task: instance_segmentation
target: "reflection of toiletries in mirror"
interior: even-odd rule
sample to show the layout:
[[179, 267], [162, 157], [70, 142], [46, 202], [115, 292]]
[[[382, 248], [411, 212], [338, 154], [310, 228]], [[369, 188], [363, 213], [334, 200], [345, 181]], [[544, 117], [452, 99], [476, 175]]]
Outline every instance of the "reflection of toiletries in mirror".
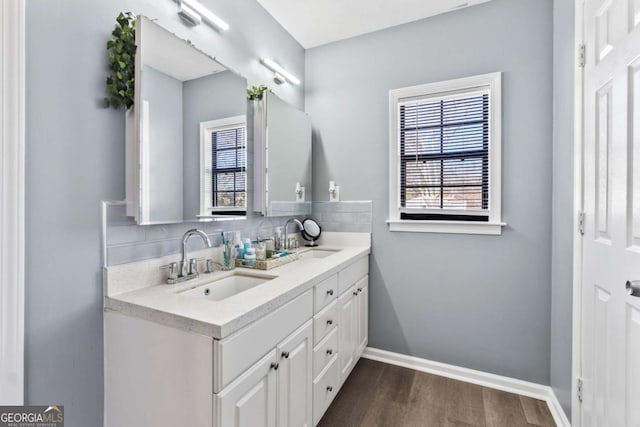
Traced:
[[329, 188], [329, 201], [331, 202], [335, 202], [339, 201], [339, 197], [340, 187], [334, 183], [336, 182], [334, 181], [330, 181]]
[[298, 182], [297, 181], [295, 190], [296, 202], [303, 202], [305, 199], [305, 187], [301, 186], [300, 182]]

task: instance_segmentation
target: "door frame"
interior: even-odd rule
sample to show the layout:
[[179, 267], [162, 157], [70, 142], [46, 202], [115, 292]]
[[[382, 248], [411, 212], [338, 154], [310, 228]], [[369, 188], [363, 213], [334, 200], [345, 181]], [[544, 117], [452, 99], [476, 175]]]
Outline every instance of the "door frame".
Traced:
[[578, 397], [578, 380], [582, 376], [582, 279], [583, 257], [583, 237], [579, 229], [579, 216], [584, 208], [584, 184], [583, 180], [584, 172], [584, 143], [583, 139], [584, 131], [584, 67], [580, 66], [581, 47], [584, 43], [584, 18], [585, 0], [574, 0], [575, 14], [574, 23], [576, 48], [575, 53], [574, 90], [574, 121], [573, 162], [574, 166], [573, 187], [573, 211], [575, 222], [573, 233], [573, 265], [572, 356], [572, 373], [571, 422], [574, 427], [581, 427], [581, 403]]
[[25, 0], [2, 0], [0, 4], [0, 43], [4, 59], [0, 68], [0, 106], [4, 112], [0, 117], [0, 175], [3, 184], [0, 188], [0, 260], [2, 267], [0, 274], [0, 312], [4, 315], [0, 328], [0, 338], [6, 345], [2, 347], [0, 357], [0, 405], [24, 405], [24, 259], [25, 239], [24, 235], [25, 161]]

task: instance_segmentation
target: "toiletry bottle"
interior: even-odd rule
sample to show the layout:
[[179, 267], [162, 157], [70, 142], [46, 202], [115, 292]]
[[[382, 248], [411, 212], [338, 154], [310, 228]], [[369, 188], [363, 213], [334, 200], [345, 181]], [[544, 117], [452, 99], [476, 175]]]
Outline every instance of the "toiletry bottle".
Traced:
[[241, 259], [243, 258], [244, 254], [244, 247], [239, 232], [235, 234], [234, 242], [233, 243], [234, 249], [236, 252], [236, 258]]

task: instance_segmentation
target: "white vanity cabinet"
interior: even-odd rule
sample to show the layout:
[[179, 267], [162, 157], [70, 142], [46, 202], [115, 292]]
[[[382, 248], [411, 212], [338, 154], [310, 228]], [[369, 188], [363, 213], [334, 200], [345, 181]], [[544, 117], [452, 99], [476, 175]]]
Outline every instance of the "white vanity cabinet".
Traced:
[[216, 426], [253, 427], [275, 427], [277, 418], [276, 410], [277, 406], [277, 353], [275, 348], [220, 393], [213, 396], [214, 401], [213, 410]]
[[262, 315], [252, 322], [221, 339], [166, 325], [109, 310], [105, 311], [105, 427], [149, 426], [166, 427], [185, 425], [196, 427], [313, 427], [319, 422], [367, 345], [368, 331], [368, 256], [364, 256], [317, 282], [300, 295]]
[[342, 384], [355, 364], [356, 359], [355, 350], [356, 346], [357, 318], [357, 302], [355, 298], [356, 291], [355, 284], [345, 292], [338, 298], [339, 318], [339, 329], [338, 327], [339, 336], [340, 385]]
[[282, 427], [312, 427], [312, 380], [313, 368], [312, 363], [313, 341], [313, 334], [312, 321], [308, 320], [304, 325], [278, 346], [279, 364], [277, 375], [278, 390], [277, 395], [277, 405], [278, 409], [277, 426]]
[[305, 324], [218, 394], [214, 394], [214, 403], [215, 425], [219, 427], [227, 426], [248, 427], [310, 427], [312, 420], [312, 325], [310, 320]]

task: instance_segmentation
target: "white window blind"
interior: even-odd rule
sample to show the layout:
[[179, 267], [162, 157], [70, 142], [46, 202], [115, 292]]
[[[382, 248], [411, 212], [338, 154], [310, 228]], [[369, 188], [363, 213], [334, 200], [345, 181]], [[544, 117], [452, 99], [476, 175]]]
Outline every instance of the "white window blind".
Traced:
[[202, 161], [201, 166], [203, 173], [201, 180], [201, 216], [214, 215], [242, 215], [246, 214], [247, 196], [247, 165], [246, 120], [244, 116], [239, 116], [202, 123]]
[[489, 204], [489, 92], [484, 91], [473, 93], [465, 93], [441, 97], [413, 100], [399, 104], [399, 130], [400, 154], [399, 158], [401, 219], [438, 220], [466, 220], [487, 221]]

